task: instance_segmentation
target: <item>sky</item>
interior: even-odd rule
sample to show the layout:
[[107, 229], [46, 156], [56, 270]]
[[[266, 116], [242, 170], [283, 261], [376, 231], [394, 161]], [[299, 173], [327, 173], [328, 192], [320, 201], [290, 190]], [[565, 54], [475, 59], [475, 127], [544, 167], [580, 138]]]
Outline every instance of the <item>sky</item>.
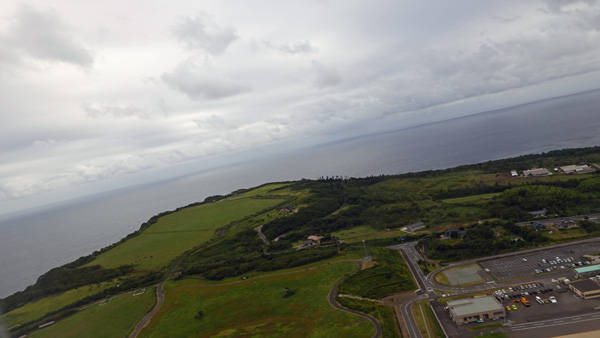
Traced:
[[127, 1], [27, 1], [3, 0], [0, 5], [0, 214], [66, 198], [180, 175], [230, 162], [369, 133], [394, 129], [592, 89], [600, 88], [600, 1], [590, 0], [484, 1], [313, 0]]

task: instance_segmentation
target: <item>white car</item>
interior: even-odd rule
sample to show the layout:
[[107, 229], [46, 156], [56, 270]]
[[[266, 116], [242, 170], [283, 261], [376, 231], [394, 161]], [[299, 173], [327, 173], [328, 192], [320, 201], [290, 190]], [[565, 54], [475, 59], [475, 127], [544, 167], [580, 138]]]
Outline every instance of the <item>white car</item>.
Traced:
[[549, 298], [550, 302], [554, 304], [558, 302], [557, 301], [555, 297], [556, 296], [550, 296]]

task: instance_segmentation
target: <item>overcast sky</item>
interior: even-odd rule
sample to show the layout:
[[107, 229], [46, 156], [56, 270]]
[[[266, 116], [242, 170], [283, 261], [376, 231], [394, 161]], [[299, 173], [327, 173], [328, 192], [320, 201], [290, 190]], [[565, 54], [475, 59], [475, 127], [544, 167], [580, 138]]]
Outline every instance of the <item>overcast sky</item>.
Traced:
[[37, 202], [54, 190], [85, 191], [91, 182], [134, 182], [136, 177], [148, 177], [191, 161], [210, 158], [202, 163], [217, 165], [219, 156], [233, 153], [250, 158], [267, 148], [280, 151], [287, 144], [308, 144], [385, 129], [396, 129], [422, 121], [441, 119], [600, 87], [600, 1], [590, 0], [491, 1], [471, 0], [439, 1], [274, 0], [166, 1], [23, 1], [3, 0], [0, 9], [0, 214], [35, 197]]

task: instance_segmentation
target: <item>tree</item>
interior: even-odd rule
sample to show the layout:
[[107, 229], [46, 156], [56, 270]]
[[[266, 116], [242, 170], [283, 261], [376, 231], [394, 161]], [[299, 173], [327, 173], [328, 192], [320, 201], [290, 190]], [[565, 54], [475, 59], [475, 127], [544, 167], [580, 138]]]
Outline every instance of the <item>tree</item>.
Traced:
[[202, 319], [204, 315], [204, 312], [202, 311], [198, 311], [194, 318], [200, 320], [198, 319]]
[[286, 298], [291, 296], [295, 294], [295, 293], [296, 292], [291, 289], [287, 287], [284, 288], [284, 293], [283, 297]]

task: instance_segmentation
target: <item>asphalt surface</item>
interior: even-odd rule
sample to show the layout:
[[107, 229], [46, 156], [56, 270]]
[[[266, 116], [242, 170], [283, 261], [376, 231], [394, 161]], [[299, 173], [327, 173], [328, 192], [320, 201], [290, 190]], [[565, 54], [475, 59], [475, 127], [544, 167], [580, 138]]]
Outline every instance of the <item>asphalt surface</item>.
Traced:
[[164, 295], [163, 288], [164, 280], [158, 285], [157, 289], [157, 302], [152, 310], [143, 317], [137, 324], [134, 330], [128, 338], [136, 338], [141, 331], [158, 311], [162, 305], [164, 301]]
[[[377, 338], [381, 337], [382, 333], [382, 329], [381, 325], [377, 319], [369, 314], [365, 314], [361, 312], [343, 307], [335, 300], [338, 288], [345, 279], [342, 280], [337, 282], [331, 290], [328, 297], [329, 303], [334, 307], [339, 310], [357, 315], [362, 317], [370, 321], [375, 327], [375, 332], [372, 338]], [[360, 270], [360, 265], [358, 264]]]
[[[566, 257], [580, 258], [582, 254], [595, 250], [600, 252], [600, 238], [579, 241], [512, 253], [454, 263], [433, 272], [426, 276], [421, 271], [416, 261], [426, 259], [415, 247], [417, 243], [413, 242], [393, 246], [389, 248], [400, 251], [408, 264], [409, 268], [415, 279], [419, 288], [416, 292], [419, 296], [404, 303], [400, 308], [408, 330], [409, 337], [422, 337], [410, 309], [415, 302], [426, 299], [430, 299], [435, 302], [439, 297], [433, 290], [444, 292], [451, 292], [455, 295], [466, 294], [479, 291], [501, 289], [516, 285], [537, 282], [544, 282], [546, 286], [555, 288], [557, 284], [550, 281], [554, 278], [565, 276], [569, 278], [573, 275], [572, 269], [552, 269], [551, 273], [536, 274], [531, 266], [539, 266], [537, 260], [541, 263], [542, 257], [547, 258]], [[600, 310], [595, 310], [596, 306], [600, 309], [600, 299], [597, 299], [598, 304], [574, 298], [571, 291], [560, 294], [554, 293], [562, 304], [546, 304], [537, 308], [538, 304], [513, 315], [509, 315], [512, 325], [494, 329], [493, 331], [503, 331], [510, 337], [555, 337], [558, 333], [563, 334], [588, 331], [600, 328]], [[468, 286], [450, 286], [437, 283], [434, 278], [436, 274], [445, 269], [470, 264], [479, 263], [484, 266], [490, 262], [501, 262], [505, 260], [507, 268], [503, 279], [487, 281], [483, 284]], [[448, 329], [448, 334], [454, 337], [472, 337], [475, 333], [466, 331], [464, 327], [450, 327], [447, 322], [444, 327]], [[535, 260], [524, 267], [519, 267], [517, 262], [524, 262], [523, 258]], [[442, 311], [436, 311], [440, 317], [448, 315]], [[507, 269], [512, 264], [515, 270]], [[536, 312], [526, 312], [534, 308]]]

